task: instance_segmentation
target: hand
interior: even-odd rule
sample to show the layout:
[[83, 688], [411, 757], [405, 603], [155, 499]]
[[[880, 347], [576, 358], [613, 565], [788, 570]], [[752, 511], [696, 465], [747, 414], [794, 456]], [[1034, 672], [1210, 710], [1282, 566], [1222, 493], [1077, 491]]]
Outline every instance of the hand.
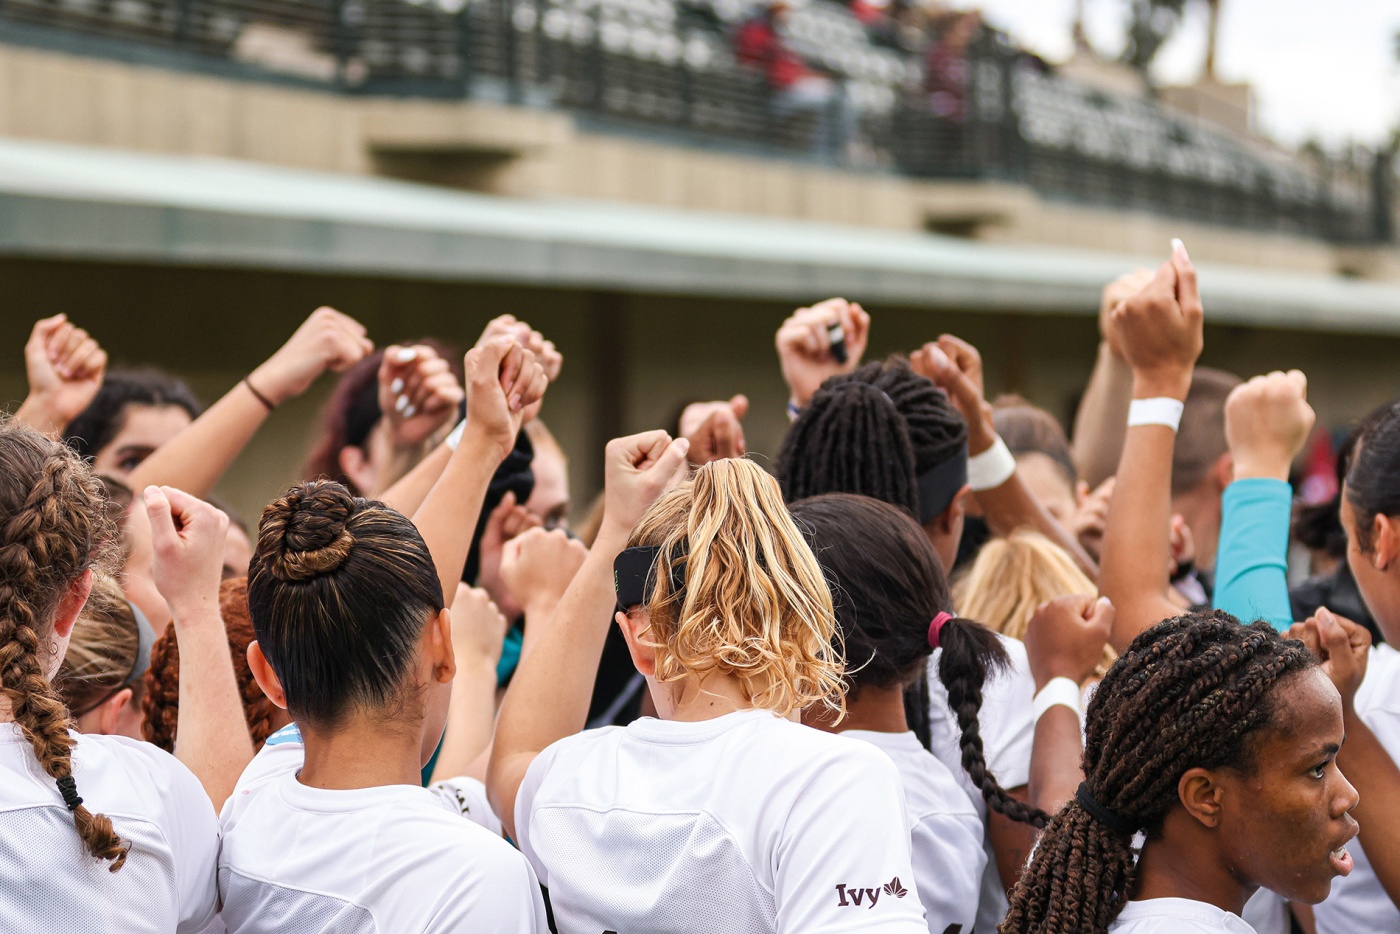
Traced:
[[480, 344], [467, 353], [465, 360], [468, 411], [464, 439], [469, 433], [495, 457], [496, 462], [503, 460], [513, 449], [524, 418], [524, 410], [541, 399], [548, 384], [543, 369], [533, 354], [508, 337], [498, 337], [485, 344]]
[[483, 530], [479, 548], [479, 582], [504, 613], [511, 619], [518, 618], [524, 611], [524, 604], [516, 601], [511, 590], [501, 579], [504, 548], [519, 535], [543, 524], [540, 519], [517, 503], [515, 493], [509, 490], [489, 516]]
[[353, 319], [331, 308], [323, 306], [312, 313], [275, 354], [250, 374], [249, 380], [261, 394], [275, 405], [304, 393], [317, 378], [326, 371], [342, 372], [352, 366], [373, 350], [373, 343], [366, 337], [366, 329]]
[[[776, 335], [776, 345], [784, 379], [790, 389], [790, 402], [798, 408], [805, 408], [821, 384], [830, 376], [853, 372], [859, 365], [868, 343], [870, 317], [859, 305], [840, 298], [832, 298], [807, 308], [800, 308], [782, 324]], [[828, 328], [839, 323], [844, 334], [847, 359], [843, 362], [837, 360], [832, 354]]]
[[1055, 677], [1067, 677], [1082, 685], [1091, 677], [1102, 660], [1104, 648], [1108, 641], [1115, 614], [1112, 604], [1104, 597], [1096, 599], [1081, 595], [1067, 595], [1052, 600], [1037, 609], [1028, 626], [1024, 639], [1037, 691]]
[[605, 482], [604, 515], [598, 538], [604, 538], [605, 534], [625, 539], [651, 506], [680, 474], [688, 469], [685, 458], [690, 444], [686, 438], [672, 440], [666, 431], [655, 430], [612, 440], [608, 443], [605, 454]]
[[1124, 359], [1124, 355], [1119, 337], [1111, 324], [1111, 314], [1116, 307], [1134, 293], [1148, 285], [1153, 277], [1153, 271], [1140, 268], [1121, 276], [1105, 286], [1102, 294], [1098, 320], [1101, 339], [1115, 358]]
[[965, 419], [969, 429], [969, 455], [975, 456], [987, 450], [995, 443], [996, 435], [991, 406], [985, 401], [983, 363], [980, 354], [974, 346], [952, 335], [945, 334], [911, 354], [910, 363], [915, 372], [931, 380], [947, 393], [949, 400]]
[[501, 655], [505, 636], [509, 627], [509, 621], [492, 600], [485, 590], [459, 583], [451, 608], [452, 634], [453, 646], [460, 665], [474, 659], [494, 671]]
[[1082, 547], [1096, 560], [1100, 559], [1103, 536], [1107, 523], [1107, 518], [1115, 483], [1115, 477], [1110, 477], [1091, 492], [1082, 480], [1077, 491], [1078, 504], [1073, 520], [1073, 530]]
[[1290, 370], [1287, 374], [1277, 371], [1250, 379], [1232, 391], [1225, 403], [1225, 431], [1234, 466], [1234, 479], [1265, 476], [1287, 481], [1292, 462], [1307, 441], [1315, 422], [1315, 413], [1306, 401], [1307, 381], [1302, 371]]
[[152, 531], [153, 575], [156, 586], [166, 601], [177, 627], [194, 620], [205, 612], [219, 619], [218, 596], [222, 577], [223, 559], [229, 519], [224, 513], [208, 503], [175, 488], [150, 486], [144, 490], [144, 500]]
[[378, 374], [378, 402], [393, 444], [399, 448], [412, 447], [423, 443], [456, 415], [464, 393], [449, 365], [435, 350], [425, 345], [402, 347], [394, 345], [386, 348]]
[[[563, 358], [552, 341], [546, 340], [541, 333], [509, 313], [491, 320], [478, 339], [476, 346], [481, 347], [502, 337], [514, 341], [524, 349], [533, 353], [543, 369], [548, 383], [554, 382], [562, 371]], [[525, 406], [521, 424], [529, 422], [538, 416], [543, 401], [538, 399]]]
[[746, 452], [745, 438], [741, 422], [750, 407], [746, 395], [734, 395], [729, 401], [694, 403], [684, 408], [679, 423], [679, 433], [690, 442], [689, 460], [692, 465], [699, 466], [717, 459], [743, 456]]
[[73, 325], [63, 313], [36, 322], [24, 349], [28, 388], [28, 397], [20, 414], [27, 424], [44, 431], [59, 432], [90, 404], [101, 388], [107, 363], [107, 354], [86, 331]]
[[1191, 374], [1203, 346], [1203, 310], [1198, 290], [1196, 273], [1183, 247], [1177, 247], [1169, 259], [1160, 266], [1151, 282], [1121, 302], [1110, 314], [1111, 327], [1118, 336], [1124, 355], [1134, 374], [1134, 397], [1139, 398], [1166, 396], [1183, 400], [1190, 388]]
[[588, 550], [581, 542], [568, 536], [564, 531], [534, 528], [524, 532], [506, 543], [500, 566], [500, 577], [517, 602], [528, 613], [533, 609], [552, 608], [558, 605], [570, 583], [586, 559]]
[[1372, 639], [1370, 633], [1363, 627], [1322, 607], [1305, 622], [1294, 624], [1286, 634], [1288, 638], [1301, 640], [1322, 662], [1322, 667], [1341, 695], [1344, 712], [1352, 713], [1355, 696], [1365, 676]]

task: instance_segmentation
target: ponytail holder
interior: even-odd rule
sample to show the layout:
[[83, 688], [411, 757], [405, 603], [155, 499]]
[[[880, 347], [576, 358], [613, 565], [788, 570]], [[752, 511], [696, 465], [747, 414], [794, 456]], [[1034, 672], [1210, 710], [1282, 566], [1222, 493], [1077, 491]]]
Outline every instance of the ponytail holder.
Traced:
[[1082, 782], [1078, 787], [1075, 797], [1078, 804], [1096, 821], [1112, 832], [1121, 836], [1131, 838], [1139, 828], [1139, 824], [1128, 819], [1097, 801], [1090, 791], [1086, 783]]
[[940, 611], [933, 619], [928, 630], [928, 640], [932, 649], [938, 649], [940, 645], [940, 636], [943, 626], [950, 621], [955, 618], [954, 615], [944, 611]]
[[57, 779], [56, 783], [68, 810], [73, 811], [83, 804], [83, 800], [77, 793], [76, 782], [72, 775]]

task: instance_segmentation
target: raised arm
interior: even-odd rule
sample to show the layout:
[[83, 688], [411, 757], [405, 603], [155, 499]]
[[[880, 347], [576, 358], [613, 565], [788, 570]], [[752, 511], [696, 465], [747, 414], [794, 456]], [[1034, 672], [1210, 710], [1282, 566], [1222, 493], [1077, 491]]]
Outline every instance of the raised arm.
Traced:
[[324, 307], [316, 310], [278, 351], [181, 432], [154, 452], [131, 474], [130, 483], [135, 490], [150, 485], [174, 485], [199, 497], [207, 495], [277, 405], [304, 392], [326, 370], [342, 371], [355, 363], [373, 349], [362, 325], [340, 312]]
[[453, 682], [446, 726], [431, 779], [438, 781], [465, 775], [484, 780], [485, 763], [482, 756], [489, 749], [494, 725], [497, 680], [496, 671], [508, 622], [484, 590], [458, 583], [456, 596], [451, 605], [452, 636], [457, 672]]
[[1138, 425], [1128, 427], [1104, 536], [1099, 586], [1116, 608], [1112, 644], [1121, 653], [1137, 634], [1163, 619], [1176, 615], [1179, 608], [1166, 597], [1170, 585], [1171, 475], [1176, 428], [1158, 411], [1174, 407], [1178, 413], [1190, 387], [1192, 370], [1203, 346], [1203, 313], [1194, 270], [1183, 248], [1179, 244], [1148, 285], [1118, 305], [1110, 317], [1133, 372], [1133, 400], [1159, 400], [1148, 404]]
[[1025, 485], [1010, 454], [1001, 447], [1009, 472], [1002, 475], [994, 485], [980, 487], [973, 475], [971, 459], [980, 455], [995, 456], [1000, 440], [994, 427], [991, 406], [985, 401], [982, 358], [976, 348], [959, 338], [945, 334], [911, 354], [910, 361], [915, 372], [925, 376], [947, 392], [950, 400], [968, 423], [969, 480], [990, 528], [995, 534], [1006, 535], [1021, 527], [1028, 527], [1040, 532], [1062, 548], [1091, 579], [1097, 576], [1098, 568], [1071, 531], [1057, 521]]
[[776, 335], [775, 341], [783, 376], [790, 390], [789, 413], [805, 408], [822, 383], [831, 376], [853, 372], [859, 365], [868, 342], [870, 317], [859, 305], [840, 298], [831, 298], [806, 308], [800, 308], [783, 323]]
[[254, 753], [229, 651], [228, 637], [220, 615], [218, 597], [228, 519], [219, 509], [173, 487], [146, 487], [143, 501], [151, 524], [155, 582], [170, 607], [180, 654], [179, 721], [174, 753], [201, 781], [216, 810], [220, 810]]
[[565, 531], [536, 528], [524, 532], [504, 544], [500, 572], [500, 578], [524, 613], [525, 623], [521, 657], [526, 656], [552, 632], [556, 611], [571, 583], [587, 558], [588, 550], [579, 539], [571, 538]]
[[1103, 290], [1099, 314], [1100, 339], [1095, 364], [1076, 414], [1071, 445], [1078, 476], [1092, 487], [1096, 487], [1115, 473], [1122, 449], [1132, 388], [1132, 372], [1110, 325], [1110, 315], [1122, 301], [1152, 280], [1151, 270], [1137, 269], [1109, 283]]
[[606, 453], [605, 512], [600, 530], [589, 553], [555, 611], [551, 635], [524, 656], [500, 710], [487, 781], [491, 804], [511, 837], [516, 838], [515, 799], [531, 763], [548, 745], [584, 729], [596, 670], [615, 605], [613, 562], [625, 546], [634, 525], [684, 466], [688, 445], [684, 438], [673, 441], [665, 431], [654, 431], [610, 441]]
[[1262, 618], [1281, 630], [1293, 625], [1287, 578], [1287, 558], [1293, 493], [1288, 482], [1291, 463], [1306, 442], [1316, 418], [1306, 399], [1307, 380], [1302, 372], [1295, 370], [1258, 376], [1235, 388], [1225, 403], [1225, 428], [1233, 463], [1234, 479], [1224, 492], [1213, 604], [1246, 622]]
[[15, 415], [16, 420], [46, 434], [56, 436], [91, 403], [101, 388], [107, 364], [107, 354], [87, 332], [68, 321], [66, 315], [61, 314], [36, 322], [24, 349], [28, 394]]

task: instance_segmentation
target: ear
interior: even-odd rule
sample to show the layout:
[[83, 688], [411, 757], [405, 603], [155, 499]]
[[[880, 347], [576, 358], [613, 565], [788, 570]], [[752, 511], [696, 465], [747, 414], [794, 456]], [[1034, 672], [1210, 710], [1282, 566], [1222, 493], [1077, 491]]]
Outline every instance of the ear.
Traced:
[[1233, 458], [1231, 453], [1227, 451], [1216, 460], [1209, 474], [1218, 488], [1221, 492], [1233, 482]]
[[259, 643], [255, 640], [249, 644], [247, 651], [248, 664], [254, 679], [268, 699], [279, 708], [287, 709], [287, 702], [285, 692], [274, 670], [262, 652]]
[[655, 650], [639, 640], [650, 628], [650, 621], [644, 610], [635, 610], [633, 616], [619, 611], [615, 615], [615, 620], [623, 635], [635, 668], [645, 677], [655, 676], [656, 662]]
[[337, 458], [339, 466], [343, 474], [347, 477], [362, 491], [374, 489], [374, 468], [370, 461], [364, 448], [357, 446], [347, 445], [340, 450]]
[[971, 487], [965, 484], [955, 495], [948, 506], [934, 520], [938, 531], [944, 534], [952, 534], [960, 531], [966, 515], [965, 500], [971, 493]]
[[425, 650], [432, 667], [431, 678], [439, 684], [450, 684], [456, 673], [455, 657], [452, 636], [451, 614], [449, 608], [443, 608], [428, 624], [425, 631]]
[[93, 585], [93, 571], [89, 569], [71, 583], [58, 604], [55, 617], [55, 635], [60, 639], [68, 638], [91, 592]]
[[1386, 571], [1400, 554], [1400, 517], [1393, 517], [1377, 514], [1373, 519], [1370, 539], [1372, 547], [1370, 556], [1373, 564], [1379, 571]]
[[1222, 813], [1223, 789], [1214, 770], [1200, 768], [1193, 768], [1184, 773], [1178, 784], [1179, 798], [1188, 813], [1205, 827], [1214, 828], [1219, 826]]
[[100, 705], [95, 712], [98, 716], [98, 732], [103, 735], [120, 735], [120, 723], [123, 711], [132, 700], [133, 692], [129, 687], [119, 691]]
[[1092, 492], [1092, 490], [1087, 481], [1082, 480], [1078, 480], [1075, 485], [1075, 502], [1077, 508], [1082, 509]]

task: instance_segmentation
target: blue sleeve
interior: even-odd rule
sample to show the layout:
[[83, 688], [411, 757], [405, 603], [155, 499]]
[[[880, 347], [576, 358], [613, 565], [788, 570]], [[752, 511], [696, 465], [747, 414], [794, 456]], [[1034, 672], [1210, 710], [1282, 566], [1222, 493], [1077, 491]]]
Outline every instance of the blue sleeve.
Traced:
[[1287, 580], [1287, 556], [1291, 510], [1291, 488], [1287, 482], [1268, 478], [1246, 478], [1230, 484], [1224, 492], [1213, 605], [1248, 623], [1261, 618], [1282, 631], [1293, 623]]

